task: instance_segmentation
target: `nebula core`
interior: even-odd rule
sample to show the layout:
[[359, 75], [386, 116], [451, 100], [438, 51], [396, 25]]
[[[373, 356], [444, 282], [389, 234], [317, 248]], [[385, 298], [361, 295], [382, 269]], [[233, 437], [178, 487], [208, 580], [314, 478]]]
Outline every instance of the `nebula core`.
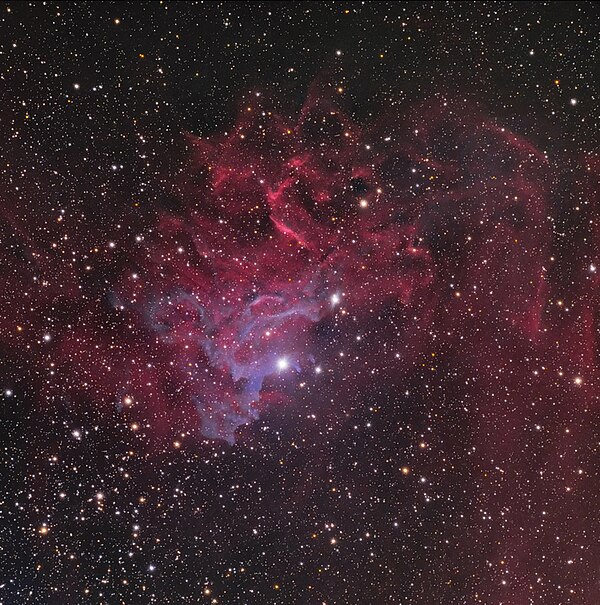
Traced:
[[[334, 345], [353, 348], [353, 344], [319, 337], [319, 328], [337, 325], [346, 314], [354, 322], [368, 321], [369, 313], [397, 314], [406, 322], [425, 327], [434, 305], [424, 300], [434, 281], [435, 267], [419, 226], [429, 200], [418, 200], [402, 182], [384, 181], [386, 163], [407, 162], [419, 153], [417, 140], [405, 146], [382, 141], [379, 132], [364, 130], [346, 118], [339, 108], [314, 93], [293, 122], [272, 113], [259, 97], [245, 107], [239, 120], [229, 133], [206, 140], [189, 135], [192, 158], [182, 179], [183, 209], [179, 213], [162, 217], [141, 264], [140, 280], [125, 279], [118, 289], [119, 304], [144, 317], [165, 358], [174, 361], [181, 398], [195, 401], [204, 435], [233, 441], [235, 429], [257, 417], [260, 406], [270, 399], [283, 397], [281, 384], [317, 372], [330, 372], [328, 361]], [[389, 340], [403, 353], [397, 360], [398, 370], [411, 361], [406, 342], [415, 329], [406, 327]], [[365, 152], [371, 138], [381, 143], [381, 150], [375, 154]]]

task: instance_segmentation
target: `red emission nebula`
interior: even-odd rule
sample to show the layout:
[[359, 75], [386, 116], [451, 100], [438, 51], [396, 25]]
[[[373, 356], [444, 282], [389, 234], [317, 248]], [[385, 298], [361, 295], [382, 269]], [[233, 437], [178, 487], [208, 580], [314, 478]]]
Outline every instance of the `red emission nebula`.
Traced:
[[[586, 475], [586, 463], [594, 457], [598, 408], [598, 232], [593, 220], [598, 210], [598, 160], [591, 156], [566, 160], [552, 156], [474, 107], [452, 100], [393, 110], [363, 125], [351, 120], [326, 91], [315, 88], [292, 118], [256, 92], [243, 99], [236, 122], [225, 132], [206, 137], [185, 134], [188, 157], [166, 185], [176, 201], [147, 223], [126, 199], [116, 220], [124, 225], [114, 243], [101, 232], [70, 232], [68, 217], [34, 230], [35, 218], [6, 191], [2, 199], [2, 219], [13, 237], [3, 251], [2, 334], [6, 363], [25, 367], [41, 409], [66, 400], [77, 406], [142, 410], [155, 437], [197, 428], [200, 440], [220, 440], [241, 448], [251, 427], [264, 414], [293, 413], [300, 408], [321, 418], [341, 413], [347, 400], [366, 401], [374, 390], [401, 394], [417, 375], [425, 393], [451, 379], [452, 397], [439, 412], [441, 427], [448, 409], [465, 410], [476, 457], [479, 511], [500, 517], [507, 501], [517, 511], [504, 528], [516, 578], [511, 603], [525, 604], [531, 580], [522, 567], [552, 566], [554, 562], [536, 562], [535, 540], [547, 542], [543, 553], [556, 548], [556, 563], [568, 584], [568, 545], [556, 545], [553, 534], [534, 536], [527, 519], [552, 511], [553, 496], [598, 488], [597, 478]], [[591, 498], [574, 501], [562, 521], [575, 537], [593, 512]], [[540, 484], [532, 460], [541, 461], [554, 480]], [[75, 263], [71, 251], [85, 248], [88, 241], [89, 259]], [[102, 265], [103, 287], [85, 277]], [[586, 604], [600, 598], [597, 586], [591, 579]], [[445, 380], [435, 371], [443, 363]]]
[[[30, 361], [54, 368], [37, 387], [44, 397], [68, 397], [101, 405], [139, 402], [161, 417], [192, 407], [203, 435], [234, 443], [237, 429], [255, 420], [265, 405], [293, 404], [293, 390], [301, 380], [339, 382], [340, 392], [369, 389], [371, 381], [400, 383], [426, 348], [441, 341], [455, 353], [457, 364], [468, 355], [481, 367], [481, 383], [472, 386], [476, 391], [509, 385], [515, 378], [496, 376], [485, 365], [512, 348], [517, 366], [521, 352], [539, 358], [540, 390], [557, 381], [573, 381], [573, 405], [580, 409], [593, 393], [596, 346], [596, 271], [592, 261], [597, 234], [588, 229], [581, 237], [579, 270], [566, 279], [556, 268], [553, 196], [557, 172], [548, 158], [531, 143], [469, 107], [456, 103], [423, 105], [400, 115], [386, 115], [366, 126], [355, 123], [321, 90], [312, 93], [294, 118], [279, 116], [259, 94], [249, 96], [229, 132], [203, 138], [187, 134], [188, 160], [176, 178], [178, 209], [160, 212], [156, 222], [132, 243], [122, 270], [112, 273], [102, 294], [86, 292], [85, 269], [65, 261], [64, 249], [80, 242], [47, 245], [49, 239], [70, 241], [68, 226], [57, 225], [47, 241], [36, 241], [5, 195], [3, 215], [23, 253], [23, 260], [5, 259], [14, 271], [3, 292], [6, 346], [21, 345], [33, 338], [44, 343], [44, 352], [32, 351]], [[569, 194], [578, 200], [581, 213], [591, 214], [596, 190], [595, 161], [588, 157]], [[378, 335], [369, 345], [371, 359], [364, 360], [362, 340], [337, 341], [343, 323]], [[486, 414], [503, 407], [498, 401], [480, 402]], [[45, 318], [56, 317], [62, 305], [66, 321], [52, 319], [53, 328], [44, 327]], [[510, 400], [518, 416], [523, 402]], [[123, 221], [134, 223], [124, 204]], [[383, 376], [368, 371], [374, 362]], [[315, 409], [320, 408], [318, 391], [313, 395]], [[345, 350], [343, 366], [334, 357]]]

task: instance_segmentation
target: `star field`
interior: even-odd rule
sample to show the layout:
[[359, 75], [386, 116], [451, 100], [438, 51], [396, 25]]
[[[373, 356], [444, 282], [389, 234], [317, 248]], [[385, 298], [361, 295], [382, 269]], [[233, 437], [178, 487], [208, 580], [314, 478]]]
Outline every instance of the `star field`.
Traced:
[[593, 605], [599, 602], [600, 495], [599, 228], [598, 8], [590, 2], [161, 2], [8, 2], [0, 8], [0, 234], [0, 436], [0, 605], [292, 604], [305, 605]]

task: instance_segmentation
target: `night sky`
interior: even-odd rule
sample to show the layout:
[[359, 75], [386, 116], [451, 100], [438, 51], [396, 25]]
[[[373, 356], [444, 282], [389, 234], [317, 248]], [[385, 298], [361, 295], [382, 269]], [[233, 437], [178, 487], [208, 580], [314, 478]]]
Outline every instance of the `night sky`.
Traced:
[[600, 596], [600, 9], [592, 2], [9, 2], [0, 7], [0, 509], [0, 605], [186, 605], [599, 605]]

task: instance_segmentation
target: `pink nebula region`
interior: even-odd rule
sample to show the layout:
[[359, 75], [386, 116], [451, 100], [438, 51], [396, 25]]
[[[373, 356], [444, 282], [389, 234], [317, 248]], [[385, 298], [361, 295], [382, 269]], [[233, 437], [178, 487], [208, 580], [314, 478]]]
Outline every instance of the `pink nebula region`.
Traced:
[[283, 399], [277, 383], [298, 380], [291, 375], [316, 374], [327, 368], [326, 352], [331, 346], [315, 333], [321, 324], [349, 319], [365, 323], [373, 313], [402, 313], [421, 326], [426, 325], [432, 309], [435, 266], [419, 228], [421, 204], [410, 191], [383, 177], [387, 164], [400, 147], [383, 141], [379, 153], [371, 153], [368, 141], [382, 137], [353, 123], [334, 105], [322, 100], [308, 103], [295, 120], [285, 120], [257, 102], [245, 107], [234, 129], [223, 135], [204, 139], [189, 135], [191, 158], [180, 184], [185, 211], [161, 217], [137, 282], [125, 279], [117, 289], [119, 305], [142, 313], [168, 359], [172, 359], [183, 397], [195, 402], [204, 435], [233, 441], [236, 428], [257, 418], [261, 406], [270, 399]]
[[[265, 406], [294, 405], [308, 384], [311, 408], [329, 407], [332, 393], [368, 393], [376, 382], [394, 391], [434, 349], [452, 351], [456, 362], [484, 368], [496, 356], [533, 355], [574, 381], [588, 368], [580, 394], [591, 385], [596, 343], [595, 275], [589, 249], [596, 234], [581, 235], [582, 246], [573, 252], [579, 269], [555, 269], [557, 168], [535, 145], [463, 102], [437, 102], [387, 113], [365, 125], [353, 120], [324, 91], [312, 91], [302, 109], [290, 116], [259, 95], [251, 94], [240, 104], [239, 117], [227, 132], [206, 137], [186, 134], [187, 156], [182, 169], [167, 183], [177, 200], [175, 209], [158, 211], [155, 223], [116, 246], [127, 251], [112, 268], [110, 244], [102, 243], [106, 290], [89, 292], [84, 268], [69, 266], [60, 254], [19, 227], [19, 218], [5, 207], [4, 216], [31, 255], [23, 269], [39, 276], [27, 303], [37, 319], [23, 334], [35, 331], [44, 351], [32, 362], [45, 367], [38, 389], [48, 398], [68, 397], [126, 407], [134, 402], [168, 425], [183, 415], [198, 426], [203, 437], [234, 442], [239, 429], [257, 419]], [[588, 157], [584, 173], [575, 185], [582, 212], [588, 212], [596, 190], [596, 168]], [[580, 345], [564, 363], [556, 339], [573, 328], [581, 331]], [[559, 299], [568, 271], [572, 277], [569, 289], [587, 300], [565, 315]], [[44, 321], [58, 308], [67, 309], [45, 334]], [[123, 222], [137, 229], [134, 211], [123, 209]], [[13, 327], [25, 311], [18, 306], [6, 316]], [[16, 297], [17, 279], [3, 297]], [[42, 287], [44, 273], [56, 276]]]

